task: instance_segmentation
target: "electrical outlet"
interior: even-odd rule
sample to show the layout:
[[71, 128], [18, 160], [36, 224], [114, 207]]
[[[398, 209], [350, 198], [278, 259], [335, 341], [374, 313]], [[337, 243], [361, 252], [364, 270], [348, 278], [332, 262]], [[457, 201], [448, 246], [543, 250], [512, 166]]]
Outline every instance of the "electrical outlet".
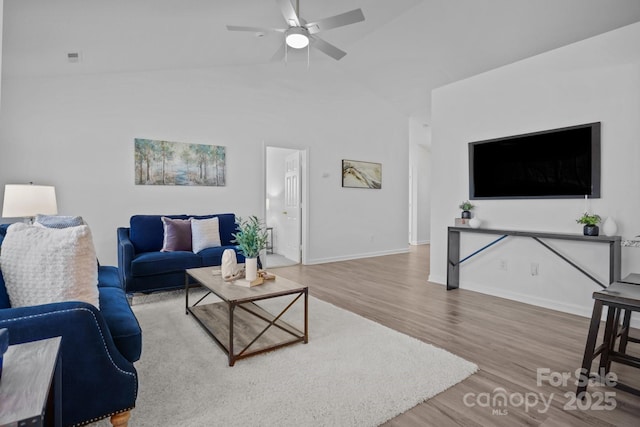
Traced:
[[530, 266], [530, 271], [532, 276], [537, 276], [539, 273], [539, 264], [535, 262], [532, 262]]
[[499, 261], [499, 269], [505, 271], [509, 270], [508, 269], [508, 265], [507, 260], [503, 259], [502, 259], [500, 260]]

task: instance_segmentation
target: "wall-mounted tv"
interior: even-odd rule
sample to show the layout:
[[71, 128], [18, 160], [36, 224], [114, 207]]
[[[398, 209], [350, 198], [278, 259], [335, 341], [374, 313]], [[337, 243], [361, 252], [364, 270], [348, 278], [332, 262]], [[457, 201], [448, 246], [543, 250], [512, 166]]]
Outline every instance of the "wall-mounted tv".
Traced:
[[599, 198], [600, 194], [601, 146], [601, 123], [597, 122], [568, 127], [469, 143], [469, 187], [471, 199], [511, 199], [556, 198]]

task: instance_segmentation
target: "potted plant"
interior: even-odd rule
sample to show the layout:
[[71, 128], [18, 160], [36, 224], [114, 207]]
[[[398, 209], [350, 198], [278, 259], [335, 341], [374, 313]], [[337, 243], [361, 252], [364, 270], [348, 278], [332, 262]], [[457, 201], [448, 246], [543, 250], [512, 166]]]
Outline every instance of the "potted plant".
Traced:
[[245, 278], [250, 281], [257, 279], [257, 259], [261, 250], [266, 247], [267, 239], [267, 233], [266, 228], [260, 220], [255, 216], [251, 216], [245, 219], [238, 217], [236, 221], [238, 233], [231, 233], [234, 238], [232, 242], [237, 244], [241, 254], [245, 256]]
[[461, 218], [466, 219], [472, 218], [471, 217], [471, 213], [470, 211], [475, 207], [468, 200], [463, 202], [459, 205], [460, 210], [461, 209], [462, 209]]
[[601, 222], [601, 217], [596, 214], [592, 214], [585, 212], [581, 217], [576, 220], [577, 223], [584, 225], [583, 230], [583, 234], [587, 236], [599, 236], [599, 228], [597, 224]]

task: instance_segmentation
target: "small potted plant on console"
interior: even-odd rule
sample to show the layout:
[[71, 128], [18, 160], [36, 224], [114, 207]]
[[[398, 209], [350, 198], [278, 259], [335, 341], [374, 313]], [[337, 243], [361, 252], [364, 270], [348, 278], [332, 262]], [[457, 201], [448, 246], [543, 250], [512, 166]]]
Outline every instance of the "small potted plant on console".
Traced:
[[585, 212], [581, 217], [576, 220], [577, 223], [584, 225], [583, 230], [583, 234], [586, 236], [599, 236], [599, 229], [598, 225], [601, 221], [601, 217], [596, 214], [592, 214]]
[[459, 205], [460, 210], [461, 209], [462, 209], [461, 218], [466, 219], [470, 219], [471, 217], [471, 213], [470, 211], [475, 207], [468, 200], [463, 202]]

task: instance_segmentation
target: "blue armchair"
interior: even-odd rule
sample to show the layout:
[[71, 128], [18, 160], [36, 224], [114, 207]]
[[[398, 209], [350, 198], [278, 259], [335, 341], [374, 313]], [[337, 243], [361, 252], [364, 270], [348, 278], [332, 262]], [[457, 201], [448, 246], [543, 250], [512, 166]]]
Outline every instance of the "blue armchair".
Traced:
[[[129, 305], [116, 268], [100, 265], [98, 273], [100, 310], [88, 303], [71, 301], [25, 307], [12, 308], [6, 290], [4, 280], [0, 273], [0, 328], [8, 328], [11, 345], [58, 336], [62, 337], [61, 351], [62, 355], [62, 422], [64, 426], [75, 426], [87, 424], [110, 416], [113, 426], [126, 426], [131, 410], [135, 405], [138, 385], [137, 373], [133, 363], [140, 359], [142, 342], [140, 327]], [[0, 247], [4, 238], [7, 225], [0, 226]]]

